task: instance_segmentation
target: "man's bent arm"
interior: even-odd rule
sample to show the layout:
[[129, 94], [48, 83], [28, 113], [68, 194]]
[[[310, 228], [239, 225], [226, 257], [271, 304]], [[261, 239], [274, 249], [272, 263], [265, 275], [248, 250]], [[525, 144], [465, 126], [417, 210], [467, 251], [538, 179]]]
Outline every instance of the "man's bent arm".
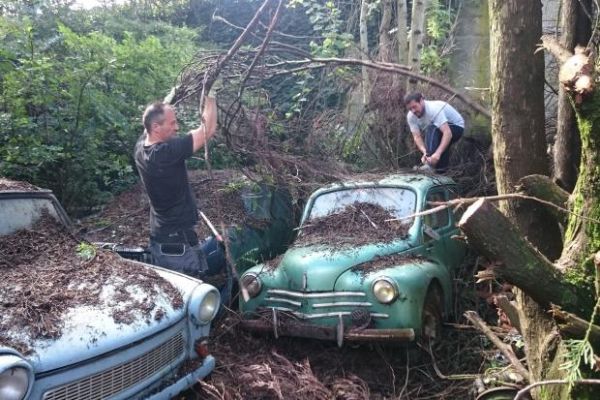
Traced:
[[217, 107], [215, 98], [210, 97], [206, 97], [204, 106], [203, 115], [204, 123], [198, 128], [190, 132], [193, 138], [193, 152], [195, 152], [205, 145], [208, 140], [215, 134], [217, 126]]
[[425, 156], [427, 152], [426, 149], [423, 139], [423, 138], [420, 132], [412, 132], [413, 138], [416, 146]]
[[443, 153], [448, 147], [451, 141], [452, 137], [452, 133], [449, 127], [448, 123], [443, 123], [439, 128], [442, 133], [442, 138], [440, 144], [436, 150], [434, 154], [439, 159]]

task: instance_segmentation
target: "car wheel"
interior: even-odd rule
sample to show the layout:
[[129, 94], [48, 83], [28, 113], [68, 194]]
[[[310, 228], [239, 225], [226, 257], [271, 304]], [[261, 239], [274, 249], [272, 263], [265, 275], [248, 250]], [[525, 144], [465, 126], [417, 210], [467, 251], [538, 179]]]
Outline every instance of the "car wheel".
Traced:
[[442, 293], [438, 286], [434, 284], [435, 285], [430, 285], [425, 298], [422, 311], [421, 336], [422, 340], [427, 341], [433, 341], [441, 337], [442, 323]]

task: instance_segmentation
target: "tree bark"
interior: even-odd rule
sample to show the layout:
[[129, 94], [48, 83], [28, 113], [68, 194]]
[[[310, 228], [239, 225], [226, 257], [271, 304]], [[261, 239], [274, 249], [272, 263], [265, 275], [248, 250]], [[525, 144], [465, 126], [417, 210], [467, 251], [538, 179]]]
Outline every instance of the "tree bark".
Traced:
[[459, 228], [464, 232], [470, 245], [490, 260], [500, 261], [501, 265], [494, 267], [493, 271], [496, 276], [516, 286], [524, 291], [539, 304], [545, 306], [552, 304], [559, 304], [568, 309], [577, 312], [585, 310], [589, 304], [581, 305], [578, 296], [578, 288], [564, 281], [561, 271], [557, 268], [526, 240], [524, 240], [520, 231], [495, 207], [488, 201], [482, 198], [477, 201], [466, 210], [458, 224]]
[[[365, 61], [369, 61], [368, 29], [367, 23], [368, 11], [368, 6], [369, 0], [362, 0], [361, 4], [359, 25], [360, 41], [361, 59]], [[370, 86], [368, 70], [366, 66], [362, 66], [362, 77], [363, 99], [363, 104], [366, 105], [370, 96]]]
[[600, 326], [593, 324], [590, 328], [589, 321], [583, 319], [571, 313], [564, 311], [559, 306], [553, 306], [551, 312], [555, 320], [557, 321], [559, 329], [563, 333], [569, 337], [579, 339], [583, 339], [589, 327], [590, 329], [590, 334], [589, 338], [591, 343], [595, 346], [600, 347]]
[[[533, 174], [549, 175], [549, 164], [546, 158], [544, 95], [544, 62], [542, 53], [533, 54], [542, 35], [542, 3], [538, 0], [490, 0], [490, 37], [492, 124], [493, 147], [497, 186], [500, 194], [511, 193], [520, 178]], [[516, 290], [516, 297], [519, 307], [522, 332], [532, 381], [561, 377], [564, 371], [558, 371], [554, 362], [560, 339], [553, 320], [542, 307], [529, 297], [527, 292]], [[503, 204], [502, 210], [521, 230], [534, 246], [550, 259], [555, 259], [561, 246], [560, 233], [558, 226], [541, 206], [525, 202]], [[564, 398], [564, 388], [557, 387], [545, 398]], [[538, 272], [532, 277], [534, 281], [545, 272]], [[543, 263], [542, 271], [549, 269], [547, 264]], [[532, 393], [537, 397], [541, 393]]]
[[[553, 149], [554, 179], [561, 187], [570, 192], [574, 189], [577, 177], [577, 170], [580, 160], [581, 145], [573, 107], [565, 89], [561, 86], [559, 90], [557, 105], [557, 123], [555, 141]], [[560, 44], [568, 50], [573, 51], [576, 45], [586, 45], [591, 35], [591, 22], [583, 9], [591, 10], [591, 0], [562, 0], [560, 27], [561, 34], [559, 40]]]
[[[428, 4], [428, 0], [413, 0], [411, 18], [411, 24], [409, 48], [409, 52], [408, 56], [409, 60], [408, 65], [417, 73], [420, 69], [420, 53], [422, 48], [425, 35], [425, 21], [426, 9]], [[408, 91], [414, 88], [416, 82], [409, 80], [409, 86]]]
[[391, 29], [392, 21], [392, 0], [382, 0], [381, 4], [382, 8], [382, 15], [379, 28], [379, 42], [378, 57], [380, 61], [387, 62], [393, 62], [394, 49], [392, 47], [392, 41], [389, 33]]
[[[542, 3], [538, 0], [491, 0], [489, 4], [491, 37], [490, 48], [491, 70], [492, 130], [494, 159], [498, 192], [502, 194], [514, 192], [518, 180], [524, 176], [534, 174], [549, 175], [549, 165], [546, 155], [544, 99], [543, 89], [544, 83], [544, 62], [542, 53], [533, 54], [542, 34]], [[561, 241], [558, 226], [549, 219], [546, 211], [540, 205], [529, 202], [507, 202], [502, 205], [502, 211], [511, 219], [517, 223], [523, 232], [542, 253], [551, 259], [555, 259], [560, 255]]]
[[397, 0], [397, 30], [398, 52], [398, 64], [407, 64], [408, 59], [407, 36], [407, 0]]
[[[534, 197], [545, 200], [565, 209], [568, 209], [568, 205], [569, 193], [561, 188], [548, 177], [543, 175], [528, 175], [519, 180], [518, 188], [528, 195]], [[547, 211], [555, 218], [557, 222], [564, 226], [568, 219], [568, 214], [565, 212], [552, 207], [547, 207]]]

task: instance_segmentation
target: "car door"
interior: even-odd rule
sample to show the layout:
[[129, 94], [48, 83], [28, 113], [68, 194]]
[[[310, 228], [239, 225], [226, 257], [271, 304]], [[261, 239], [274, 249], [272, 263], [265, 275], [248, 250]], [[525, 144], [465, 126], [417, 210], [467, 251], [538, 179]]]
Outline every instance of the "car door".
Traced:
[[[432, 214], [428, 214], [423, 217], [422, 232], [423, 241], [428, 257], [432, 258], [449, 267], [454, 266], [448, 256], [448, 241], [453, 240], [449, 237], [454, 233], [452, 227], [449, 209], [445, 208]], [[435, 203], [448, 201], [448, 194], [445, 187], [434, 187], [429, 190], [426, 197], [425, 209], [431, 209], [438, 206]]]

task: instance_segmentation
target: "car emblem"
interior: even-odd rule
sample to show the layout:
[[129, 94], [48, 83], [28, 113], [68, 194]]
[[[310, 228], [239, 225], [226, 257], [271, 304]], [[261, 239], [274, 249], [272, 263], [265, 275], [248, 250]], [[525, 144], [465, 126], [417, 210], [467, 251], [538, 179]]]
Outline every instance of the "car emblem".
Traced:
[[306, 291], [307, 287], [307, 273], [306, 270], [303, 274], [302, 282], [302, 286], [301, 290], [304, 291]]

